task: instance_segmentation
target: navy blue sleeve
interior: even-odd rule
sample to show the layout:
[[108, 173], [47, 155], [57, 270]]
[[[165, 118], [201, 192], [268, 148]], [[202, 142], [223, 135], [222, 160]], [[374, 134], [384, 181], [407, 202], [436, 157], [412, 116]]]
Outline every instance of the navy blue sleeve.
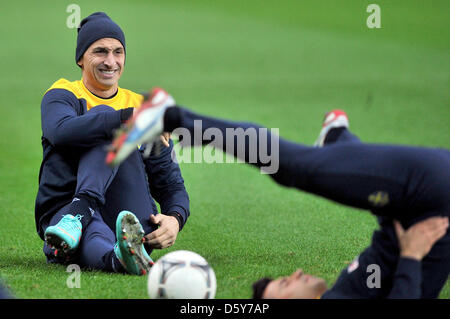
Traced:
[[412, 258], [400, 257], [398, 263], [397, 267], [396, 272], [393, 279], [393, 286], [389, 295], [388, 294], [388, 298], [393, 299], [417, 299], [421, 298], [421, 262]]
[[87, 112], [83, 115], [80, 102], [72, 92], [62, 89], [54, 89], [47, 92], [44, 96], [41, 105], [41, 120], [43, 135], [52, 145], [57, 146], [91, 147], [99, 144], [111, 138], [113, 129], [118, 128], [121, 124], [121, 112], [113, 110], [106, 112]]
[[184, 185], [184, 183], [178, 163], [172, 160], [173, 140], [169, 141], [170, 147], [161, 146], [161, 150], [159, 155], [155, 155], [153, 151], [149, 157], [144, 160], [149, 185], [151, 194], [160, 205], [161, 209], [161, 213], [168, 215], [175, 213], [181, 215], [181, 221], [178, 217], [180, 224], [180, 230], [181, 230], [190, 214], [189, 207], [189, 197]]

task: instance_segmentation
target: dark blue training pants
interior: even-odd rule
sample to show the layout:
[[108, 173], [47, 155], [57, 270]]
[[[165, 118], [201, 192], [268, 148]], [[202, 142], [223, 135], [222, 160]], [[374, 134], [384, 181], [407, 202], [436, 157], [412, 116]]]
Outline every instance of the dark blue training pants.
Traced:
[[[103, 145], [99, 145], [88, 150], [80, 157], [77, 176], [77, 184], [75, 194], [85, 194], [95, 199], [102, 204], [99, 212], [95, 212], [88, 226], [83, 229], [80, 245], [76, 252], [71, 258], [69, 262], [78, 264], [83, 267], [112, 271], [111, 260], [114, 246], [116, 242], [115, 225], [118, 214], [124, 209], [133, 212], [141, 223], [146, 234], [152, 232], [156, 226], [150, 223], [150, 214], [157, 214], [157, 208], [150, 192], [142, 156], [137, 149], [117, 168], [111, 168], [105, 164], [107, 142]], [[52, 217], [48, 226], [54, 225], [60, 221], [63, 215], [67, 214], [68, 204]], [[44, 244], [44, 252], [49, 262], [66, 262], [54, 256], [54, 251]], [[98, 106], [88, 112], [105, 112], [113, 110], [106, 106]]]
[[[383, 298], [389, 294], [399, 255], [398, 243], [392, 223], [394, 218], [399, 220], [405, 228], [430, 216], [437, 215], [450, 215], [450, 154], [449, 150], [401, 146], [365, 144], [345, 129], [337, 141], [322, 148], [310, 147], [290, 142], [280, 138], [276, 144], [270, 134], [260, 136], [255, 140], [250, 138], [251, 134], [237, 133], [233, 136], [227, 135], [227, 130], [244, 129], [248, 133], [253, 129], [263, 128], [251, 123], [240, 123], [202, 116], [181, 108], [180, 127], [187, 129], [191, 136], [219, 131], [221, 134], [206, 134], [213, 137], [190, 142], [183, 136], [183, 147], [196, 143], [209, 144], [237, 157], [241, 160], [261, 168], [267, 166], [267, 162], [259, 152], [261, 145], [267, 145], [268, 154], [279, 161], [279, 170], [270, 175], [280, 185], [296, 188], [347, 205], [372, 211], [379, 219], [380, 229], [374, 233], [371, 244], [359, 257], [359, 269], [350, 273], [343, 271], [332, 289], [335, 298]], [[450, 274], [450, 229], [445, 236], [435, 244], [429, 254], [422, 262], [422, 298], [436, 298]], [[378, 264], [381, 269], [381, 288], [369, 289], [366, 284], [367, 268], [371, 264]], [[201, 120], [201, 128], [195, 124], [195, 120]], [[244, 139], [244, 152], [238, 145], [242, 145]], [[218, 135], [223, 139], [217, 140]]]

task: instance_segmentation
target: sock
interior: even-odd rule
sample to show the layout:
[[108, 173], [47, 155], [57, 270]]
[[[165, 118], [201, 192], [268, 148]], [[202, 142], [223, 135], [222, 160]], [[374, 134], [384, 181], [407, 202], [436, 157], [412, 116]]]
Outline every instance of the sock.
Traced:
[[118, 259], [115, 253], [115, 252], [113, 248], [110, 252], [106, 253], [103, 257], [103, 261], [105, 266], [104, 270], [107, 271], [119, 273], [126, 273], [126, 270]]
[[332, 129], [328, 132], [324, 141], [324, 145], [336, 142], [339, 138], [339, 137], [346, 128], [347, 127], [337, 127]]
[[167, 108], [165, 112], [163, 121], [164, 125], [164, 131], [167, 132], [171, 132], [175, 129], [181, 126], [181, 109], [177, 106], [173, 106], [175, 107], [171, 107]]
[[97, 205], [95, 199], [85, 195], [79, 194], [80, 195], [75, 195], [71, 203], [68, 208], [68, 213], [74, 216], [81, 215], [82, 217], [80, 221], [83, 229], [88, 225], [91, 220], [94, 213], [97, 209]]

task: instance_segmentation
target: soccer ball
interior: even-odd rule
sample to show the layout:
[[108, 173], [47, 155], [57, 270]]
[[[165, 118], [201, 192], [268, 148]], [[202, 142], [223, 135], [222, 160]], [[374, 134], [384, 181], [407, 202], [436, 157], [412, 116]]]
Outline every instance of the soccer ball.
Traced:
[[214, 271], [203, 257], [196, 253], [185, 250], [179, 250], [167, 254], [160, 258], [152, 267], [148, 276], [148, 294], [151, 299], [214, 299], [216, 291], [216, 279]]

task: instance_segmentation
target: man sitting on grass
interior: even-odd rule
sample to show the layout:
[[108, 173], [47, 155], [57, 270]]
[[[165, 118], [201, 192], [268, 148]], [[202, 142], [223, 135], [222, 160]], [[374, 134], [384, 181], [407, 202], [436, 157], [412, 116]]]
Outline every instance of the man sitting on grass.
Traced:
[[[49, 88], [42, 99], [41, 110], [43, 158], [39, 176], [39, 188], [36, 200], [35, 215], [37, 231], [40, 237], [45, 240], [44, 251], [49, 263], [76, 263], [83, 267], [141, 275], [147, 272], [152, 262], [149, 255], [154, 248], [165, 248], [172, 245], [189, 216], [189, 199], [179, 167], [171, 158], [172, 142], [166, 134], [163, 140], [167, 147], [161, 147], [160, 153], [152, 152], [146, 160], [135, 145], [130, 156], [118, 167], [112, 168], [105, 164], [106, 148], [112, 138], [114, 130], [119, 129], [141, 104], [144, 99], [143, 95], [119, 87], [118, 83], [124, 69], [126, 52], [125, 37], [120, 27], [103, 12], [96, 12], [81, 21], [78, 33], [75, 60], [82, 73], [81, 80], [71, 82], [65, 79], [58, 80]], [[162, 215], [158, 213], [154, 199], [160, 203]], [[160, 100], [156, 93], [148, 101]], [[174, 103], [172, 99], [164, 103]]]

